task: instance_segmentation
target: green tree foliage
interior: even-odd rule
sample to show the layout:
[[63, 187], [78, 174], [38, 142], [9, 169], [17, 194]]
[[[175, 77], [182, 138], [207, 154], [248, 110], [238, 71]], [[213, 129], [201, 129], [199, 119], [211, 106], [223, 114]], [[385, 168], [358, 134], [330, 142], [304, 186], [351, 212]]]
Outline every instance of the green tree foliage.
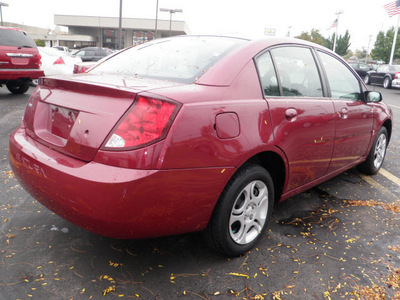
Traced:
[[[311, 33], [305, 32], [303, 32], [298, 36], [295, 37], [297, 38], [313, 42], [321, 45], [333, 50], [334, 40], [335, 33], [330, 38], [326, 38], [321, 35], [318, 29], [313, 29], [312, 28]], [[336, 43], [336, 47], [335, 52], [341, 56], [345, 56], [348, 52], [350, 45], [350, 35], [347, 29], [344, 35], [345, 36], [340, 35], [337, 40]]]
[[352, 50], [350, 48], [344, 56], [342, 56], [345, 60], [349, 60], [353, 57], [355, 56]]
[[313, 29], [312, 28], [311, 33], [306, 32], [302, 32], [300, 35], [295, 37], [296, 38], [308, 41], [313, 42], [320, 45], [324, 45], [325, 40], [326, 40], [320, 33], [318, 29]]
[[[343, 56], [345, 56], [349, 50], [350, 44], [351, 46], [350, 39], [351, 37], [347, 29], [344, 35], [345, 36], [339, 35], [336, 42], [336, 47], [335, 51], [338, 55]], [[335, 36], [335, 32], [329, 39], [325, 39], [325, 42], [324, 46], [332, 50], [333, 50], [334, 40]]]
[[45, 41], [40, 39], [36, 39], [34, 40], [37, 46], [40, 47], [45, 47]]
[[[382, 60], [389, 63], [392, 46], [394, 35], [394, 29], [392, 26], [386, 33], [386, 34], [382, 31], [379, 32], [376, 39], [373, 50], [371, 51], [371, 55], [374, 60]], [[394, 59], [400, 58], [400, 35], [398, 35], [394, 55]]]
[[360, 60], [363, 59], [367, 57], [367, 51], [365, 49], [361, 50], [358, 49], [356, 50], [354, 55], [358, 57], [357, 58]]

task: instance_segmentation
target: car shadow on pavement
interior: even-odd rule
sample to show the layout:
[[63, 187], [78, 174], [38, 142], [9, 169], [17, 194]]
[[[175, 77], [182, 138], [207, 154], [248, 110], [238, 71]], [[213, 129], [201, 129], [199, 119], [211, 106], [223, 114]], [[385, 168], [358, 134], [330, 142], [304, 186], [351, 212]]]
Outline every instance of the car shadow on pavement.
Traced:
[[370, 194], [365, 194], [366, 184], [355, 170], [350, 170], [308, 191], [276, 205], [267, 232], [255, 249], [238, 258], [228, 258], [215, 253], [203, 241], [201, 233], [196, 233], [145, 240], [120, 240], [100, 236], [84, 230], [62, 219], [45, 208], [23, 191], [14, 178], [0, 178], [7, 181], [7, 189], [0, 192], [6, 201], [0, 205], [3, 227], [3, 232], [0, 238], [0, 292], [5, 299], [25, 299], [33, 297], [39, 299], [99, 299], [105, 296], [110, 298], [175, 299], [321, 299], [326, 295], [339, 298], [348, 295], [360, 295], [368, 288], [381, 288], [390, 299], [395, 290], [384, 284], [396, 268], [400, 267], [400, 257], [388, 247], [396, 247], [400, 221], [398, 214], [378, 205], [365, 206], [369, 199], [381, 199], [381, 203], [390, 201], [373, 189]]

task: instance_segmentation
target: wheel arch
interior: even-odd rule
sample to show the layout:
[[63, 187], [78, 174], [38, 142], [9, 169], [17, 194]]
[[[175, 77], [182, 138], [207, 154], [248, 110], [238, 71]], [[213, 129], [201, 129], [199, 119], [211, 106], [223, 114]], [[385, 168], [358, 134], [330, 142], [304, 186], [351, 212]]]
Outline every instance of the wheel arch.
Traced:
[[266, 152], [261, 152], [253, 156], [244, 162], [238, 169], [235, 173], [246, 166], [247, 164], [252, 163], [260, 165], [268, 171], [272, 178], [274, 186], [275, 197], [274, 202], [278, 202], [281, 197], [283, 190], [286, 178], [286, 168], [284, 159], [278, 153], [271, 151], [264, 151]]
[[388, 138], [390, 142], [392, 131], [392, 121], [391, 119], [387, 119], [382, 125], [382, 127], [385, 127], [387, 131], [388, 135]]

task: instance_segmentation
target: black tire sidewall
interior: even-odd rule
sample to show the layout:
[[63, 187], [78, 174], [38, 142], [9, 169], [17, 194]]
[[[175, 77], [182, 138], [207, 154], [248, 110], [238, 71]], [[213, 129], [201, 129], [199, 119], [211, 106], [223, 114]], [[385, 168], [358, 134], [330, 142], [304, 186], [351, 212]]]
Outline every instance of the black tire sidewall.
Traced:
[[[213, 224], [211, 229], [214, 241], [216, 245], [216, 250], [229, 256], [237, 256], [248, 251], [253, 248], [265, 231], [272, 212], [274, 200], [274, 188], [272, 179], [269, 173], [265, 169], [258, 165], [252, 164], [238, 171], [227, 185], [219, 200], [218, 204], [214, 212], [213, 219]], [[230, 235], [229, 221], [234, 203], [241, 192], [249, 183], [256, 180], [260, 180], [268, 187], [268, 211], [265, 223], [258, 237], [248, 244], [243, 245], [235, 243]]]
[[[385, 77], [383, 84], [383, 87], [387, 89], [391, 87], [391, 86], [390, 78], [389, 77]], [[387, 84], [384, 83], [388, 82], [387, 83]]]
[[23, 81], [19, 82], [11, 82], [6, 84], [7, 88], [11, 93], [16, 94], [24, 94], [29, 88], [30, 82], [28, 81]]
[[[377, 134], [366, 160], [361, 164], [359, 166], [360, 171], [367, 174], [368, 175], [373, 175], [377, 173], [382, 166], [383, 165], [386, 154], [388, 143], [388, 135], [387, 130], [385, 127], [381, 127]], [[382, 134], [384, 134], [386, 138], [385, 155], [380, 166], [377, 169], [374, 164], [374, 158], [376, 146], [377, 143], [379, 138]]]
[[364, 79], [364, 83], [367, 85], [371, 84], [370, 83], [370, 76], [367, 74]]

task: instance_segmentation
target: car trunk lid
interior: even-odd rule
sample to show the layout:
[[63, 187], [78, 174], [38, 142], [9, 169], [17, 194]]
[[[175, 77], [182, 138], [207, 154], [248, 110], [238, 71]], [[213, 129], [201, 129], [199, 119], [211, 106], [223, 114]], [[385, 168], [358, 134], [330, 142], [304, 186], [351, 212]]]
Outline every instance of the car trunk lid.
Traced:
[[113, 76], [94, 76], [81, 74], [85, 76], [67, 77], [41, 78], [39, 85], [29, 100], [24, 117], [24, 122], [27, 134], [39, 142], [65, 154], [86, 161], [91, 161], [111, 131], [135, 100], [137, 93], [177, 84], [168, 82], [135, 80]]
[[24, 48], [20, 49], [17, 47], [12, 47], [0, 46], [0, 69], [39, 69], [39, 61], [38, 50], [35, 48]]

